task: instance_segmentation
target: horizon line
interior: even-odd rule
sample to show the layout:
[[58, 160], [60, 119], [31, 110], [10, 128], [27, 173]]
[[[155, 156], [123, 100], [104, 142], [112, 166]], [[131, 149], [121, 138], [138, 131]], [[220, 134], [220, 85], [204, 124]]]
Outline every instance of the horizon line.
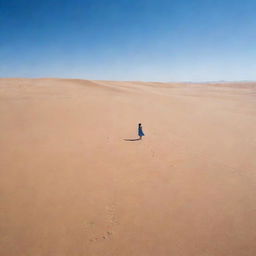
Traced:
[[68, 78], [70, 77], [0, 77], [0, 79], [36, 79], [63, 79], [80, 80], [99, 81], [105, 81], [124, 82], [139, 82], [164, 83], [188, 83], [192, 84], [217, 83], [240, 83], [244, 82], [251, 83], [255, 83], [256, 81], [256, 80], [218, 80], [200, 81], [158, 81], [140, 80], [120, 80], [96, 79], [91, 79], [83, 78], [75, 77], [77, 78], [72, 77]]

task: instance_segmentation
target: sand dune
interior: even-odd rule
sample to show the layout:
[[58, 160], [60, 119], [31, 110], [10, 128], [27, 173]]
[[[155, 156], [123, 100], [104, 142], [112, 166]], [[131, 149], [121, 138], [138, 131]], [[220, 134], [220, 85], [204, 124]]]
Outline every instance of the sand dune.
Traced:
[[[7, 256], [74, 256], [84, 255], [89, 256], [167, 256], [252, 256], [256, 255], [256, 117], [256, 83], [190, 84], [73, 80], [69, 79], [0, 79], [0, 145], [1, 149], [0, 212], [0, 255]], [[125, 141], [137, 137], [137, 125], [141, 121], [146, 137], [141, 141]]]

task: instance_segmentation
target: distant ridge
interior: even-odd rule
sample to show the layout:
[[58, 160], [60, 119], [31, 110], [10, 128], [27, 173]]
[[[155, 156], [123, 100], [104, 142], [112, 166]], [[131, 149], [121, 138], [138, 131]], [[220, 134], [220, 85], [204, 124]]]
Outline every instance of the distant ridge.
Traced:
[[189, 81], [179, 82], [182, 83], [197, 84], [219, 84], [234, 83], [255, 83], [256, 81], [250, 80], [246, 80], [234, 81], [221, 80], [217, 81], [207, 81], [193, 82]]

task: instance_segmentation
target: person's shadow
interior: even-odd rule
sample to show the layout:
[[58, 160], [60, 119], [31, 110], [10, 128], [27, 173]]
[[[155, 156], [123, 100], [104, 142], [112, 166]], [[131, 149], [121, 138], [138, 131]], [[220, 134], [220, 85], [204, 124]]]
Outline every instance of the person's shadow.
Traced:
[[139, 141], [140, 139], [141, 138], [138, 138], [134, 139], [122, 139], [125, 141]]

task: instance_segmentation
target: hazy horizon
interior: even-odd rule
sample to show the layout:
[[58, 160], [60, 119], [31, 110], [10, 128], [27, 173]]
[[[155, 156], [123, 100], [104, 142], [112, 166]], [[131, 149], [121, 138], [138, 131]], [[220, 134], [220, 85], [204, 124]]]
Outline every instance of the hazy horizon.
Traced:
[[200, 81], [170, 81], [152, 80], [119, 80], [111, 79], [113, 80], [101, 79], [90, 79], [78, 77], [0, 77], [0, 79], [39, 79], [37, 80], [44, 79], [64, 79], [81, 80], [104, 81], [129, 82], [152, 82], [171, 83], [197, 83], [202, 84], [220, 83], [252, 83], [256, 82], [256, 80], [218, 80]]

